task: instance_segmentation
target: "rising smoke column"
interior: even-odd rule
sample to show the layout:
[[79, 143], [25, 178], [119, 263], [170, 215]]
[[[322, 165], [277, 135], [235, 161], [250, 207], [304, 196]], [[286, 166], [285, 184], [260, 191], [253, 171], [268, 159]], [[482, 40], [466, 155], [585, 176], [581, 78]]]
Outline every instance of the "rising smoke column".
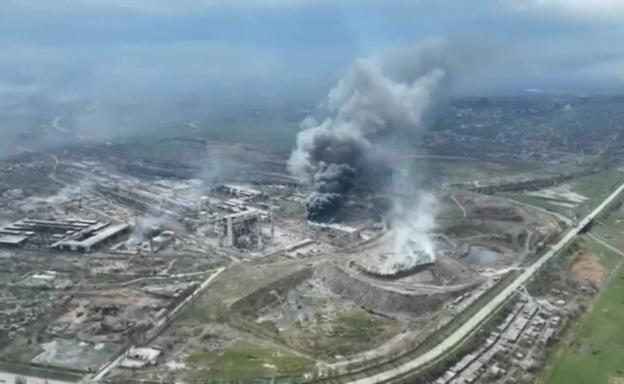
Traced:
[[306, 204], [309, 219], [313, 221], [323, 221], [330, 217], [332, 213], [338, 210], [343, 203], [344, 196], [351, 188], [356, 173], [355, 169], [346, 164], [327, 163], [320, 163], [318, 169], [314, 175], [313, 186], [314, 192], [309, 195]]
[[333, 219], [356, 181], [373, 185], [378, 184], [372, 179], [385, 170], [394, 169], [397, 164], [396, 150], [392, 147], [403, 138], [410, 137], [424, 129], [424, 119], [447, 79], [442, 52], [442, 46], [438, 41], [396, 55], [390, 59], [381, 62], [371, 59], [357, 59], [346, 74], [330, 92], [322, 107], [323, 118], [319, 120], [313, 117], [306, 118], [302, 124], [303, 129], [297, 136], [296, 149], [292, 152], [288, 165], [289, 171], [296, 176], [306, 178], [312, 182], [313, 191], [308, 198], [306, 206], [309, 219], [315, 221], [328, 221]]

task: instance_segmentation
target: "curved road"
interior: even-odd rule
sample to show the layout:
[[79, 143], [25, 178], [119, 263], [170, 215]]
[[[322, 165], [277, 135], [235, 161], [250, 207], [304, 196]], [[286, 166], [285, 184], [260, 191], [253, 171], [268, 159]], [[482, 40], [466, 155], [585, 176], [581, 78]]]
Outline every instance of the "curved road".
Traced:
[[490, 301], [486, 304], [471, 318], [463, 324], [443, 342], [421, 355], [412, 360], [390, 369], [367, 377], [348, 382], [352, 384], [376, 384], [404, 376], [442, 357], [454, 347], [471, 334], [502, 304], [522, 286], [546, 263], [568, 245], [614, 200], [624, 191], [624, 184], [622, 184], [595, 209], [575, 226], [568, 231], [563, 238], [539, 259], [529, 267], [511, 283]]
[[60, 125], [61, 120], [66, 116], [62, 114], [57, 116], [53, 119], [53, 120], [51, 124], [52, 127], [62, 133], [66, 134], [70, 133], [69, 130], [68, 130]]

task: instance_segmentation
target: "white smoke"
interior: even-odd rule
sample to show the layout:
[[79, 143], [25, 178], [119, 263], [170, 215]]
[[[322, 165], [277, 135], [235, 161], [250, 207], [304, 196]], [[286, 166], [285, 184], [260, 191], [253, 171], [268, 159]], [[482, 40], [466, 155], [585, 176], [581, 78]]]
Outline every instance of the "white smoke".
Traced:
[[[288, 170], [296, 176], [306, 178], [312, 182], [314, 190], [307, 200], [308, 219], [319, 221], [333, 220], [354, 183], [360, 183], [378, 189], [389, 189], [380, 180], [380, 175], [387, 175], [403, 167], [399, 153], [403, 147], [413, 149], [414, 141], [426, 127], [426, 118], [448, 81], [447, 53], [443, 41], [433, 41], [399, 53], [385, 60], [357, 59], [346, 74], [330, 92], [321, 109], [323, 118], [308, 117], [302, 123], [302, 131], [298, 133], [296, 146], [289, 159]], [[396, 234], [396, 242], [392, 264], [418, 264], [424, 260], [435, 260], [434, 242], [428, 236], [435, 224], [435, 199], [432, 195], [421, 192], [411, 179], [413, 171], [402, 175], [411, 180], [399, 180], [400, 185], [410, 185], [410, 190], [393, 191], [396, 198], [395, 206], [391, 213], [390, 222]], [[408, 200], [398, 196], [409, 196]]]
[[151, 239], [151, 237], [162, 229], [166, 222], [166, 218], [163, 216], [143, 216], [136, 218], [134, 224], [133, 231], [129, 238], [128, 243], [131, 244], [140, 244]]
[[84, 196], [85, 192], [89, 192], [93, 186], [92, 182], [82, 180], [78, 184], [65, 186], [53, 195], [47, 196], [31, 196], [24, 200], [20, 205], [20, 210], [24, 212], [37, 212], [35, 211], [46, 209], [51, 206], [56, 207], [57, 209], [61, 208], [63, 204], [67, 203], [73, 200], [79, 199]]
[[395, 200], [395, 204], [391, 217], [391, 223], [394, 233], [394, 249], [383, 268], [387, 274], [393, 271], [409, 269], [418, 265], [434, 262], [436, 258], [435, 244], [431, 236], [436, 224], [435, 219], [437, 215], [438, 205], [436, 198], [429, 192], [420, 191], [412, 197], [417, 201], [413, 204], [409, 204], [399, 199]]
[[345, 76], [329, 94], [324, 107], [330, 116], [319, 122], [313, 117], [307, 117], [301, 124], [303, 129], [297, 136], [297, 145], [290, 158], [288, 165], [290, 172], [301, 177], [311, 177], [317, 170], [321, 161], [327, 163], [338, 162], [347, 163], [359, 160], [358, 156], [364, 156], [374, 151], [373, 144], [384, 137], [396, 137], [402, 131], [413, 131], [421, 129], [424, 115], [429, 110], [434, 94], [438, 90], [446, 75], [445, 69], [433, 68], [409, 82], [396, 81], [384, 74], [381, 65], [372, 59], [358, 59]]

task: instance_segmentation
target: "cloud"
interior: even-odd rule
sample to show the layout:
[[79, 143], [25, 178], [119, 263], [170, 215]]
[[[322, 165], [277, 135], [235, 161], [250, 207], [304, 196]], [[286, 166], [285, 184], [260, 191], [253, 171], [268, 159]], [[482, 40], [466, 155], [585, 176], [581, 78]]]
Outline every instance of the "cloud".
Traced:
[[624, 81], [624, 59], [617, 60], [611, 60], [603, 61], [582, 70], [582, 74], [594, 77], [612, 79], [616, 81]]
[[[578, 85], [577, 76], [611, 78], [610, 70], [620, 79], [619, 65], [609, 64], [624, 59], [624, 48], [619, 48], [624, 30], [624, 0], [386, 0], [179, 0], [4, 0], [0, 18], [0, 83], [6, 89], [29, 89], [55, 87], [92, 91], [107, 89], [170, 92], [172, 87], [187, 92], [221, 89], [226, 85], [245, 94], [273, 87], [302, 94], [314, 88], [317, 93], [309, 98], [315, 99], [341, 75], [352, 58], [385, 54], [394, 48], [439, 37], [455, 43], [458, 59], [451, 66], [454, 73], [461, 73], [467, 66], [475, 75], [458, 83], [458, 88], [468, 93], [492, 88], [521, 89], [540, 86], [534, 82], [554, 78], [573, 87]], [[484, 67], [473, 71], [475, 65]]]
[[597, 19], [603, 20], [624, 21], [624, 1], [620, 0], [508, 0], [512, 7], [517, 10], [539, 12], [552, 15], [566, 16], [589, 21]]
[[13, 83], [15, 87], [33, 88], [39, 86], [60, 90], [75, 88], [87, 93], [108, 92], [120, 92], [131, 89], [152, 89], [171, 90], [190, 89], [208, 85], [219, 86], [229, 83], [252, 82], [284, 71], [283, 57], [279, 54], [249, 46], [219, 42], [169, 42], [153, 44], [123, 44], [100, 46], [28, 45], [9, 45], [2, 48], [4, 53], [0, 58], [0, 83], [7, 85]]
[[[165, 0], [43, 0], [13, 0], [10, 4], [20, 8], [46, 10], [58, 10], [70, 13], [85, 11], [119, 10], [175, 14], [184, 14], [221, 8], [286, 8], [325, 4], [330, 5], [336, 2], [329, 0], [207, 0], [179, 0], [173, 1]], [[341, 5], [345, 5], [358, 2], [355, 0], [342, 0]]]

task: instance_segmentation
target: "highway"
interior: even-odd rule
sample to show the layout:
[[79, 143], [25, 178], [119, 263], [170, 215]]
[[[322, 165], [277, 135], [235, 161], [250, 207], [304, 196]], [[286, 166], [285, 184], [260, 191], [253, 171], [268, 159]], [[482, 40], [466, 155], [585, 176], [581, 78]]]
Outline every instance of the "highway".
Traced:
[[382, 372], [348, 382], [352, 384], [377, 384], [404, 376], [444, 356], [463, 340], [477, 330], [482, 323], [502, 304], [515, 293], [517, 289], [521, 287], [546, 263], [568, 245], [612, 202], [624, 191], [624, 184], [622, 184], [598, 206], [575, 226], [570, 229], [559, 241], [520, 275], [489, 302], [482, 307], [475, 315], [463, 324], [443, 342], [426, 352], [409, 361]]

